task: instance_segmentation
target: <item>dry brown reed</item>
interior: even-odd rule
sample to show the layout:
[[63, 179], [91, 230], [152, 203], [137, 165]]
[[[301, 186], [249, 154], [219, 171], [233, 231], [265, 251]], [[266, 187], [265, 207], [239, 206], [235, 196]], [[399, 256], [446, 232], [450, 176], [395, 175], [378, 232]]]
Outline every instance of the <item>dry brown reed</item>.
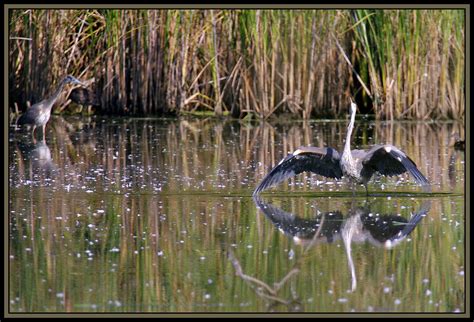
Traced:
[[265, 119], [273, 115], [289, 113], [298, 118], [335, 117], [345, 114], [349, 96], [355, 97], [364, 111], [375, 113], [378, 119], [426, 118], [464, 118], [464, 32], [464, 10], [454, 10], [127, 10], [105, 9], [76, 10], [10, 9], [9, 14], [9, 105], [12, 113], [42, 99], [65, 74], [72, 74], [84, 80], [94, 79], [92, 87], [100, 101], [103, 113], [133, 115], [165, 115], [199, 111], [219, 115], [230, 113], [236, 118], [249, 114]]

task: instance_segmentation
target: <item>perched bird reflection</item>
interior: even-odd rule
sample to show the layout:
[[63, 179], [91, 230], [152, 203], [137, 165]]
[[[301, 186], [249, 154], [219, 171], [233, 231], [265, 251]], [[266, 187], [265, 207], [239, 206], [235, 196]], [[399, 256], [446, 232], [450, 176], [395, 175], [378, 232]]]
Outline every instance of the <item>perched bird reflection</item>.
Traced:
[[453, 190], [460, 186], [460, 180], [463, 180], [462, 176], [465, 172], [464, 170], [460, 171], [461, 170], [457, 169], [459, 161], [457, 160], [459, 159], [462, 161], [461, 166], [464, 167], [464, 151], [460, 150], [453, 149], [450, 153], [450, 155], [448, 167], [448, 176], [451, 187]]
[[352, 279], [351, 290], [355, 291], [357, 284], [355, 266], [352, 259], [351, 242], [363, 243], [367, 241], [376, 246], [391, 249], [404, 240], [427, 214], [431, 206], [430, 201], [425, 201], [418, 212], [414, 213], [409, 220], [401, 216], [389, 214], [375, 214], [370, 211], [369, 206], [357, 207], [354, 200], [347, 216], [338, 211], [320, 213], [311, 219], [304, 219], [294, 214], [285, 211], [269, 203], [264, 202], [259, 196], [254, 196], [254, 201], [258, 207], [279, 231], [290, 237], [297, 244], [310, 247], [322, 243], [331, 243], [342, 238], [345, 248]]
[[47, 144], [43, 141], [38, 141], [37, 143], [29, 144], [20, 144], [20, 150], [22, 154], [25, 161], [29, 162], [32, 176], [31, 177], [38, 175], [42, 175], [47, 178], [51, 178], [53, 175], [57, 167], [53, 161], [50, 149]]

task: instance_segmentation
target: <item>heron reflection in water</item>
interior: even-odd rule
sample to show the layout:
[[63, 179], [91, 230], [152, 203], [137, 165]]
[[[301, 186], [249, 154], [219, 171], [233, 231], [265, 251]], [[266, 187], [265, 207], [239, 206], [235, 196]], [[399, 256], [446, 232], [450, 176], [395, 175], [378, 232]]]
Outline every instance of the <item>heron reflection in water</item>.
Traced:
[[59, 83], [58, 87], [49, 98], [47, 98], [29, 107], [23, 115], [21, 115], [17, 122], [18, 125], [28, 125], [32, 127], [32, 137], [35, 142], [35, 131], [37, 127], [42, 127], [42, 140], [45, 141], [45, 128], [50, 118], [52, 108], [62, 92], [66, 84], [76, 84], [86, 86], [86, 85], [74, 77], [70, 75], [68, 75]]
[[419, 170], [414, 162], [402, 151], [396, 147], [388, 144], [382, 145], [376, 145], [367, 151], [361, 150], [351, 150], [350, 143], [355, 120], [357, 106], [351, 99], [350, 116], [350, 122], [348, 126], [344, 148], [341, 156], [335, 149], [328, 147], [300, 147], [279, 162], [264, 178], [254, 191], [253, 195], [257, 195], [264, 190], [276, 185], [281, 182], [287, 179], [303, 172], [312, 172], [330, 178], [340, 179], [344, 176], [349, 178], [352, 183], [363, 184], [368, 195], [368, 183], [372, 176], [376, 173], [387, 176], [399, 175], [408, 172], [414, 179], [416, 183], [424, 187], [424, 191], [430, 191], [430, 186], [429, 182]]
[[431, 205], [431, 201], [425, 201], [419, 210], [408, 219], [398, 215], [388, 214], [375, 214], [370, 211], [369, 206], [357, 207], [354, 201], [348, 215], [344, 216], [340, 211], [321, 213], [311, 219], [304, 219], [294, 214], [285, 211], [269, 203], [264, 202], [259, 196], [254, 196], [254, 201], [257, 206], [273, 224], [277, 229], [292, 239], [294, 243], [304, 246], [308, 249], [319, 243], [331, 243], [339, 239], [343, 241], [347, 257], [352, 280], [351, 287], [352, 292], [356, 289], [357, 282], [351, 247], [352, 242], [362, 243], [367, 241], [376, 246], [390, 249], [396, 246], [406, 238], [429, 212]]
[[51, 152], [48, 146], [45, 141], [38, 141], [38, 142], [26, 144], [20, 143], [19, 148], [22, 155], [23, 160], [29, 163], [30, 167], [26, 167], [31, 171], [29, 180], [33, 180], [35, 176], [43, 176], [47, 179], [52, 177], [57, 169], [56, 165], [53, 161]]

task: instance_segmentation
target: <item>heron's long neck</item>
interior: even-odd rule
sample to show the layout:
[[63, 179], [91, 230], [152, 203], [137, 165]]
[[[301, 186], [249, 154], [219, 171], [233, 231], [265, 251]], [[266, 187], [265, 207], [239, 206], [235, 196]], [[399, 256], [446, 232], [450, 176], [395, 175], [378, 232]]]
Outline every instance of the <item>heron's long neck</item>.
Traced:
[[343, 152], [343, 156], [348, 157], [346, 158], [351, 158], [351, 147], [350, 149], [351, 135], [352, 133], [355, 120], [355, 113], [351, 113], [351, 119], [347, 130], [346, 139]]
[[47, 99], [47, 101], [50, 105], [50, 107], [52, 107], [57, 99], [58, 99], [66, 83], [63, 79], [63, 81], [61, 81], [58, 87], [54, 93]]

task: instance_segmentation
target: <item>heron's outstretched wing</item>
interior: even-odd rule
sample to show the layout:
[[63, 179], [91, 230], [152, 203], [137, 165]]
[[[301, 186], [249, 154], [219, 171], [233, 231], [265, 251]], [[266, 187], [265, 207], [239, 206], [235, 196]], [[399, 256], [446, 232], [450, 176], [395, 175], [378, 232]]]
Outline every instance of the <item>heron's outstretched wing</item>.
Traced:
[[267, 174], [258, 187], [254, 190], [254, 195], [289, 178], [305, 171], [312, 172], [326, 177], [338, 179], [342, 177], [342, 171], [340, 167], [340, 157], [338, 152], [332, 148], [304, 147], [300, 147], [291, 154], [287, 156], [282, 160]]
[[368, 151], [362, 162], [363, 167], [362, 170], [362, 177], [368, 173], [372, 173], [376, 171], [386, 176], [398, 175], [408, 171], [419, 185], [428, 186], [429, 182], [419, 170], [414, 162], [403, 152], [394, 146], [388, 145], [379, 145], [374, 147]]

